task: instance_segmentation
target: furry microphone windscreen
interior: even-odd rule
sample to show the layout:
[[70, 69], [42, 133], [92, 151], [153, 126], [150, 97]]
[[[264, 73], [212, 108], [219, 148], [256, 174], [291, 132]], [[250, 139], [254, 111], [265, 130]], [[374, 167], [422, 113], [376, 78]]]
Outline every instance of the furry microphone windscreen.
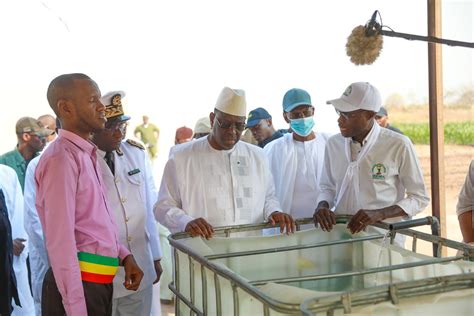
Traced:
[[348, 38], [346, 46], [346, 53], [350, 58], [352, 63], [357, 65], [372, 64], [376, 60], [379, 55], [383, 45], [383, 39], [382, 35], [378, 34], [373, 35], [369, 36], [366, 35], [366, 28], [361, 25], [353, 29], [351, 34]]

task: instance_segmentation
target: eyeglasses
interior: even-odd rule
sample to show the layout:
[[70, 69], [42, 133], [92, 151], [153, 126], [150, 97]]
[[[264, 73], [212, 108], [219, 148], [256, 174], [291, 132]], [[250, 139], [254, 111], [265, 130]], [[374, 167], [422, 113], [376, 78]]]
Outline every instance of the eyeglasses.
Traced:
[[352, 118], [357, 117], [359, 113], [363, 113], [362, 112], [361, 110], [358, 110], [350, 112], [343, 112], [336, 109], [337, 110], [335, 110], [338, 115], [342, 117], [346, 120], [348, 120]]
[[116, 123], [109, 125], [106, 124], [105, 129], [113, 133], [114, 132], [118, 130], [123, 134], [125, 134], [127, 126], [128, 125], [127, 122], [122, 122], [120, 123]]
[[245, 128], [245, 122], [234, 122], [222, 121], [222, 122], [216, 117], [215, 116], [215, 120], [220, 128], [225, 129], [229, 129], [233, 127], [235, 129], [240, 132], [242, 132]]
[[299, 111], [292, 111], [288, 112], [288, 118], [291, 119], [298, 119], [302, 118], [311, 117], [314, 113], [314, 109], [313, 107], [309, 107], [309, 108]]

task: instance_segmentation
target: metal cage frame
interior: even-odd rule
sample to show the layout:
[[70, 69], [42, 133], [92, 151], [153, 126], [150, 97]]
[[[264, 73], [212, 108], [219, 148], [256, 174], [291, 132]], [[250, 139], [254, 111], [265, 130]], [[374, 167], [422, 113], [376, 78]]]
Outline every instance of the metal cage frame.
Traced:
[[[220, 291], [219, 277], [227, 279], [232, 287], [234, 312], [235, 316], [239, 315], [239, 301], [238, 288], [244, 291], [263, 304], [262, 316], [270, 315], [270, 309], [283, 313], [302, 313], [306, 315], [322, 312], [332, 315], [332, 311], [336, 309], [342, 309], [346, 312], [350, 312], [352, 307], [388, 301], [397, 304], [400, 300], [413, 294], [426, 295], [470, 288], [474, 288], [474, 273], [463, 274], [403, 282], [393, 283], [355, 291], [347, 291], [342, 294], [336, 294], [318, 298], [311, 298], [304, 301], [300, 304], [288, 304], [273, 299], [262, 292], [256, 287], [268, 282], [283, 283], [312, 280], [318, 280], [368, 274], [440, 263], [445, 263], [463, 259], [474, 261], [474, 246], [450, 240], [439, 236], [439, 221], [434, 217], [429, 216], [424, 218], [390, 224], [384, 223], [377, 223], [371, 226], [386, 229], [389, 233], [391, 245], [397, 233], [412, 237], [412, 251], [416, 252], [418, 239], [433, 243], [433, 258], [416, 262], [385, 266], [358, 271], [276, 279], [259, 280], [249, 282], [237, 274], [214, 263], [213, 260], [218, 259], [313, 248], [371, 240], [382, 239], [384, 235], [376, 235], [357, 237], [351, 239], [321, 242], [304, 245], [299, 245], [203, 256], [179, 242], [180, 239], [189, 238], [190, 234], [182, 232], [173, 234], [167, 237], [173, 249], [174, 263], [175, 267], [179, 266], [178, 250], [188, 255], [190, 278], [189, 282], [190, 292], [190, 300], [180, 293], [179, 285], [180, 281], [179, 269], [175, 268], [173, 281], [169, 285], [170, 290], [176, 295], [175, 306], [175, 315], [180, 315], [180, 301], [187, 305], [196, 315], [208, 315], [207, 296], [207, 285], [206, 268], [214, 274], [216, 301], [216, 310], [218, 315], [222, 314], [222, 299]], [[256, 224], [216, 227], [214, 235], [229, 237], [231, 233], [254, 231], [279, 226], [264, 223]], [[202, 289], [202, 311], [196, 306], [195, 301], [194, 262], [201, 264]], [[442, 247], [452, 248], [461, 251], [463, 255], [441, 258]], [[414, 230], [410, 228], [430, 224], [433, 235]], [[296, 219], [297, 231], [304, 224], [313, 223], [313, 218]], [[352, 216], [336, 216], [336, 223], [343, 224], [348, 222]]]

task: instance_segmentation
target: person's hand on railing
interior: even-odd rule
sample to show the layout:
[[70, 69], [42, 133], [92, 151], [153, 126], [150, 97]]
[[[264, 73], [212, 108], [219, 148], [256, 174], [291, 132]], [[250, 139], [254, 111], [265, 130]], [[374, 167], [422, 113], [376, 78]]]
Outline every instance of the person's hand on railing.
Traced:
[[276, 211], [271, 214], [269, 218], [269, 223], [273, 225], [278, 224], [280, 225], [280, 233], [286, 232], [287, 236], [290, 232], [294, 234], [295, 228], [295, 222], [293, 218], [288, 214], [282, 212]]
[[367, 226], [383, 220], [389, 218], [408, 216], [401, 207], [397, 205], [392, 206], [386, 207], [378, 209], [370, 210], [362, 209], [357, 212], [351, 219], [348, 224], [347, 227], [351, 232], [353, 234], [357, 233], [365, 229]]
[[351, 232], [353, 234], [357, 233], [364, 230], [367, 226], [375, 223], [383, 219], [380, 212], [376, 210], [369, 210], [361, 209], [353, 216], [347, 225], [347, 227]]
[[192, 237], [201, 236], [207, 239], [209, 239], [213, 237], [214, 231], [213, 227], [203, 218], [198, 218], [191, 221], [187, 224], [184, 231], [190, 233]]
[[331, 231], [334, 225], [336, 225], [336, 218], [334, 212], [331, 211], [327, 202], [325, 201], [321, 201], [316, 209], [314, 213], [313, 218], [315, 225], [315, 226], [320, 225], [322, 230], [325, 231]]

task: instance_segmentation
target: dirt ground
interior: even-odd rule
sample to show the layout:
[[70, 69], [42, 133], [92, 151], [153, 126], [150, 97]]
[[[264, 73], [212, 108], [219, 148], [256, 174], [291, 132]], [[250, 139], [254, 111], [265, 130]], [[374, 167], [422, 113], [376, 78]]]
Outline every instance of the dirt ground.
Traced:
[[174, 310], [174, 305], [172, 304], [161, 304], [161, 316], [173, 316], [175, 315]]

